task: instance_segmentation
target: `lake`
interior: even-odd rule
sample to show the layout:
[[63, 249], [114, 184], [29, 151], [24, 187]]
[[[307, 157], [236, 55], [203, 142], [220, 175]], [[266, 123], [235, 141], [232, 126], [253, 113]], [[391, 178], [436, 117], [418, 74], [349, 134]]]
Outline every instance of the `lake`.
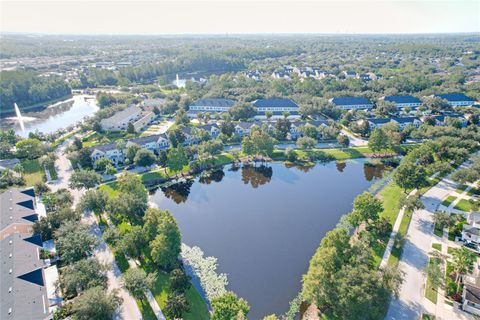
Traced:
[[14, 128], [17, 134], [23, 137], [27, 137], [30, 132], [34, 132], [37, 130], [44, 133], [52, 133], [59, 129], [67, 127], [78, 122], [86, 117], [94, 114], [98, 109], [95, 97], [93, 96], [79, 95], [70, 99], [53, 104], [43, 110], [36, 112], [22, 113], [25, 125], [25, 131], [22, 131], [18, 122], [12, 118], [1, 119], [1, 125], [2, 129], [9, 128]]
[[332, 162], [308, 168], [288, 168], [282, 163], [271, 163], [264, 167], [254, 168], [249, 166], [233, 170], [230, 165], [207, 178], [199, 177], [186, 183], [156, 190], [150, 199], [162, 209], [169, 209], [176, 218], [182, 233], [183, 241], [190, 246], [199, 246], [207, 256], [218, 257], [218, 272], [228, 273], [229, 288], [248, 301], [251, 307], [248, 319], [259, 319], [268, 314], [274, 313], [281, 314], [288, 310], [290, 300], [295, 297], [301, 287], [301, 277], [307, 270], [309, 261], [326, 232], [334, 228], [342, 215], [351, 210], [353, 200], [357, 195], [366, 190], [382, 175], [382, 168], [365, 165], [365, 160], [343, 162]]

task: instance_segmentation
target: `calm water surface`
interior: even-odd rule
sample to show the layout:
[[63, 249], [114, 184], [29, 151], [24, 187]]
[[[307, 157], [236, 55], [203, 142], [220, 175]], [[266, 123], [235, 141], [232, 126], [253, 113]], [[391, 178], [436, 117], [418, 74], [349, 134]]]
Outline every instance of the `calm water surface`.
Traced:
[[228, 167], [215, 173], [210, 179], [199, 178], [175, 187], [158, 189], [150, 199], [163, 209], [169, 209], [177, 219], [185, 243], [191, 246], [199, 246], [207, 256], [218, 257], [218, 271], [228, 274], [229, 283], [228, 288], [248, 300], [251, 306], [250, 319], [260, 319], [267, 314], [274, 313], [281, 314], [288, 310], [288, 303], [297, 293], [301, 287], [301, 277], [307, 270], [309, 261], [325, 233], [335, 227], [341, 216], [351, 210], [352, 202], [356, 195], [366, 190], [382, 173], [381, 169], [364, 165], [364, 161], [350, 161], [341, 163], [319, 164], [312, 168], [288, 168], [278, 162], [259, 169], [246, 167], [233, 171]]
[[70, 99], [54, 104], [39, 112], [31, 112], [22, 114], [25, 121], [25, 130], [23, 133], [17, 121], [11, 118], [3, 119], [1, 121], [1, 128], [14, 128], [17, 134], [26, 138], [30, 132], [34, 132], [37, 130], [44, 133], [52, 133], [61, 128], [65, 128], [73, 124], [74, 124], [88, 116], [93, 115], [98, 109], [95, 98], [94, 96], [77, 95]]

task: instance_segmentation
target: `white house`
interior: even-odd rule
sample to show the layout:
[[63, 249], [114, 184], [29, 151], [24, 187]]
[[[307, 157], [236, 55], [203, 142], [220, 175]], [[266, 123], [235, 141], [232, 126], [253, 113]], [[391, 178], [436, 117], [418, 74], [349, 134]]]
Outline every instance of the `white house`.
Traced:
[[259, 99], [254, 101], [253, 101], [252, 105], [256, 108], [257, 112], [257, 116], [254, 118], [261, 119], [266, 118], [266, 113], [271, 112], [273, 116], [271, 117], [274, 118], [283, 117], [283, 113], [288, 113], [290, 118], [299, 118], [299, 107], [293, 100], [289, 99]]
[[249, 135], [253, 126], [256, 126], [257, 124], [250, 122], [239, 122], [241, 123], [237, 123], [234, 128], [235, 132], [236, 135], [241, 136]]
[[394, 103], [396, 105], [397, 109], [402, 109], [408, 107], [412, 109], [416, 109], [418, 107], [422, 105], [422, 104], [421, 100], [413, 96], [409, 95], [395, 95], [393, 96], [386, 96], [382, 98], [385, 101]]
[[354, 109], [358, 110], [371, 109], [373, 108], [373, 103], [367, 99], [363, 97], [354, 97], [350, 96], [350, 97], [346, 96], [348, 97], [337, 97], [330, 99], [330, 102], [334, 104], [337, 107], [344, 110], [350, 110]]
[[210, 98], [206, 99], [200, 99], [196, 101], [191, 105], [189, 107], [188, 115], [191, 117], [196, 117], [199, 112], [206, 112], [215, 113], [228, 112], [231, 107], [236, 103], [232, 99]]
[[458, 106], [471, 106], [475, 104], [475, 100], [469, 97], [462, 93], [451, 93], [449, 94], [436, 94], [433, 96], [443, 99], [447, 100], [448, 104], [453, 107]]
[[464, 311], [480, 316], [480, 289], [478, 286], [468, 283], [467, 282], [464, 286], [462, 298], [463, 298], [463, 305], [462, 307]]
[[394, 117], [396, 118], [392, 118], [391, 120], [397, 123], [402, 130], [409, 125], [412, 125], [417, 128], [422, 124], [421, 120], [417, 117]]
[[126, 130], [128, 126], [128, 123], [133, 122], [141, 118], [142, 110], [137, 106], [133, 105], [121, 111], [117, 112], [112, 116], [108, 118], [101, 120], [101, 125], [103, 130], [118, 131], [122, 130]]
[[474, 212], [468, 214], [467, 219], [467, 223], [463, 225], [462, 236], [462, 240], [465, 241], [472, 242], [476, 244], [480, 244], [480, 213]]

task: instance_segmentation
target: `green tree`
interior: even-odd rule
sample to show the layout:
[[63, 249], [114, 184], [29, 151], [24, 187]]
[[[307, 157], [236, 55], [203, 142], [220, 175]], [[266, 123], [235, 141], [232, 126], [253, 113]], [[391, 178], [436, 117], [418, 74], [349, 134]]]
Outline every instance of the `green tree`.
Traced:
[[88, 226], [84, 223], [72, 222], [66, 222], [55, 232], [56, 244], [56, 248], [59, 253], [61, 260], [67, 263], [72, 263], [92, 254], [94, 249], [97, 244], [97, 240], [94, 235], [91, 234]]
[[427, 175], [425, 169], [421, 166], [416, 165], [409, 161], [405, 161], [407, 162], [402, 162], [395, 172], [393, 178], [395, 183], [406, 191], [406, 190], [410, 189], [419, 188], [423, 187], [426, 183], [427, 179]]
[[97, 190], [87, 190], [80, 200], [78, 204], [78, 208], [82, 211], [92, 211], [96, 213], [103, 213], [106, 209], [109, 197], [107, 192], [98, 188]]
[[368, 141], [368, 145], [372, 151], [377, 152], [385, 149], [388, 148], [388, 138], [384, 131], [380, 128], [375, 128], [371, 134]]
[[178, 148], [173, 148], [168, 151], [167, 160], [167, 165], [173, 172], [177, 172], [183, 169], [183, 167], [187, 165], [188, 163], [188, 159], [184, 149], [181, 147], [176, 147]]
[[457, 291], [458, 293], [460, 281], [463, 279], [463, 276], [472, 272], [475, 264], [477, 260], [477, 256], [475, 253], [464, 247], [462, 247], [452, 252], [452, 260], [453, 270], [455, 274], [455, 281], [457, 285]]
[[169, 211], [164, 211], [152, 208], [149, 208], [146, 213], [144, 220], [144, 229], [151, 251], [151, 255], [154, 262], [163, 268], [168, 269], [175, 265], [181, 250], [181, 235], [177, 224], [174, 218]]
[[99, 159], [95, 162], [95, 168], [99, 171], [104, 172], [106, 168], [108, 165], [112, 165], [112, 161], [109, 159], [105, 157], [103, 157]]
[[132, 122], [129, 122], [127, 126], [127, 133], [134, 134], [136, 132], [135, 129], [135, 128]]
[[125, 154], [125, 157], [128, 163], [131, 164], [134, 162], [134, 159], [137, 153], [141, 148], [138, 144], [132, 143], [128, 143]]
[[114, 290], [108, 294], [102, 287], [95, 287], [87, 290], [73, 301], [71, 312], [80, 320], [89, 320], [93, 319], [100, 320], [111, 320], [117, 308], [122, 303], [122, 299], [118, 295], [118, 291]]
[[66, 266], [61, 274], [59, 283], [63, 293], [70, 297], [75, 296], [81, 292], [94, 287], [99, 287], [106, 288], [108, 279], [106, 274], [107, 270], [107, 266], [99, 263], [97, 259], [92, 257], [93, 258], [82, 259], [70, 265]]
[[170, 318], [173, 319], [177, 319], [181, 318], [184, 313], [189, 311], [190, 308], [189, 303], [184, 294], [180, 294], [175, 292], [168, 294], [166, 305], [164, 310], [166, 315]]
[[89, 189], [94, 187], [101, 182], [102, 179], [100, 175], [92, 170], [84, 169], [85, 170], [80, 170], [73, 172], [70, 178], [69, 184], [70, 188], [77, 189]]
[[213, 320], [229, 320], [236, 319], [239, 314], [247, 315], [250, 310], [250, 308], [246, 300], [242, 298], [238, 298], [236, 294], [232, 292], [227, 292], [213, 299], [212, 300], [212, 306], [213, 312], [211, 318]]
[[171, 290], [172, 290], [179, 293], [185, 293], [191, 286], [191, 279], [182, 269], [178, 268], [173, 270], [170, 274], [170, 286]]
[[229, 109], [229, 113], [233, 119], [237, 121], [240, 120], [246, 120], [252, 118], [257, 114], [257, 110], [249, 103], [237, 103]]
[[106, 166], [105, 173], [107, 175], [114, 175], [118, 172], [116, 168], [112, 165], [110, 164]]
[[306, 136], [305, 137], [301, 137], [297, 139], [296, 143], [299, 148], [304, 149], [311, 149], [315, 147], [317, 143], [318, 142], [314, 139]]
[[442, 288], [444, 284], [445, 275], [445, 271], [443, 270], [443, 266], [440, 259], [436, 258], [430, 258], [430, 260], [424, 270], [433, 288]]
[[355, 198], [353, 205], [353, 211], [349, 215], [349, 219], [352, 224], [356, 226], [360, 225], [361, 221], [367, 223], [370, 221], [376, 222], [379, 218], [379, 215], [383, 210], [382, 202], [378, 199], [368, 192], [364, 192]]
[[249, 155], [272, 156], [274, 147], [275, 140], [266, 133], [261, 130], [257, 129], [252, 131], [249, 135], [243, 138], [242, 143], [242, 149], [245, 154]]
[[348, 147], [350, 142], [348, 136], [341, 134], [340, 133], [337, 137], [337, 141], [339, 145], [345, 148], [347, 148]]
[[25, 158], [34, 159], [40, 157], [41, 153], [41, 141], [37, 139], [24, 139], [16, 143], [16, 156], [20, 158]]
[[139, 268], [130, 268], [123, 274], [122, 283], [123, 287], [132, 294], [135, 298], [139, 299], [143, 298], [146, 291], [154, 284], [155, 280], [155, 274], [147, 274], [143, 269]]
[[138, 150], [134, 158], [134, 162], [136, 166], [146, 167], [151, 165], [155, 163], [156, 158], [154, 154], [150, 151], [146, 149], [142, 148], [143, 149]]

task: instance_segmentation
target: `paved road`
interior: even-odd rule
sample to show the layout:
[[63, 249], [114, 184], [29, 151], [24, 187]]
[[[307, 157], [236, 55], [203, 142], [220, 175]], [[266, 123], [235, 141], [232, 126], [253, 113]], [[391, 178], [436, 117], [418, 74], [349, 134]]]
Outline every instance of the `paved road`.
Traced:
[[[419, 318], [423, 312], [435, 313], [435, 310], [431, 310], [425, 302], [426, 300], [424, 294], [426, 279], [423, 271], [428, 262], [432, 241], [434, 240], [433, 229], [433, 215], [442, 201], [447, 195], [455, 190], [456, 184], [447, 177], [424, 194], [421, 199], [425, 205], [425, 209], [414, 211], [405, 242], [402, 256], [399, 265], [400, 270], [404, 273], [404, 281], [398, 298], [393, 298], [390, 304], [386, 319], [398, 320], [401, 319], [410, 320]], [[451, 311], [444, 319], [463, 319], [464, 315]]]
[[367, 146], [368, 145], [368, 141], [364, 139], [362, 139], [352, 134], [346, 130], [342, 129], [341, 132], [349, 138], [350, 142], [350, 146], [357, 147]]
[[[115, 319], [131, 320], [142, 319], [142, 317], [135, 300], [127, 291], [121, 288], [121, 273], [115, 261], [114, 255], [103, 240], [101, 231], [98, 226], [96, 218], [89, 214], [85, 214], [82, 218], [83, 221], [91, 226], [92, 233], [96, 236], [99, 241], [99, 245], [94, 252], [95, 257], [102, 263], [106, 264], [111, 267], [107, 274], [108, 278], [108, 290], [119, 289], [119, 296], [123, 299], [123, 303], [117, 313]], [[74, 205], [78, 202], [84, 191], [75, 190], [68, 188], [68, 182], [73, 171], [71, 164], [64, 154], [66, 143], [63, 143], [57, 150], [57, 154], [58, 158], [55, 164], [58, 174], [58, 180], [50, 185], [53, 191], [63, 188], [69, 189], [74, 197]]]

